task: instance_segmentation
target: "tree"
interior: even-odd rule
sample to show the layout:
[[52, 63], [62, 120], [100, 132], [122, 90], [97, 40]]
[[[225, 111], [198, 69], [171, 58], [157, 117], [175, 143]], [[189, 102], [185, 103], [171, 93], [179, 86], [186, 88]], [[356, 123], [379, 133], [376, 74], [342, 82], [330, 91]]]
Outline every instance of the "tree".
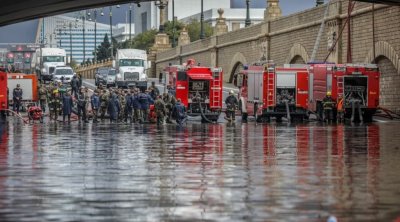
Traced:
[[[190, 22], [187, 26], [189, 37], [190, 35], [191, 42], [196, 41], [200, 39], [200, 22], [194, 19], [190, 21]], [[206, 38], [212, 36], [213, 34], [213, 29], [211, 25], [207, 23], [204, 23], [204, 30], [205, 36]]]
[[102, 43], [98, 46], [97, 45], [96, 51], [97, 61], [105, 60], [106, 59], [111, 57], [111, 45], [108, 36], [108, 34], [106, 34]]
[[[178, 41], [179, 36], [185, 25], [184, 23], [179, 21], [175, 21], [175, 41], [177, 45]], [[170, 43], [174, 42], [173, 41], [173, 22], [171, 21], [169, 21], [164, 24], [166, 34], [168, 34], [170, 39]]]

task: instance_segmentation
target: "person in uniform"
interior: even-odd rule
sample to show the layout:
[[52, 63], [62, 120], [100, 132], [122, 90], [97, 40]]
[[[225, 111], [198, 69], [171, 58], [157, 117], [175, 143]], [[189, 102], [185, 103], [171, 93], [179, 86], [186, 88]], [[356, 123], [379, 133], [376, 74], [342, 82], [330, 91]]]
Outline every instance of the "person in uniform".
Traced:
[[128, 122], [128, 118], [129, 118], [129, 122], [132, 123], [132, 91], [125, 91], [126, 96], [125, 97], [126, 104], [125, 107], [125, 114], [124, 119], [125, 117], [124, 121], [127, 122]]
[[142, 122], [148, 122], [148, 117], [150, 104], [155, 103], [149, 94], [142, 91], [143, 92], [139, 93], [138, 97], [141, 109], [141, 112]]
[[56, 90], [53, 90], [52, 94], [48, 102], [50, 121], [52, 120], [57, 121], [59, 115], [63, 107], [63, 105], [58, 89], [54, 89]]
[[138, 96], [139, 94], [137, 89], [135, 89], [133, 94], [131, 98], [131, 103], [133, 111], [133, 122], [135, 122], [135, 123], [142, 119], [141, 116], [141, 105], [139, 101], [139, 97]]
[[73, 104], [73, 100], [70, 91], [67, 91], [62, 100], [63, 101], [62, 103], [63, 119], [63, 123], [65, 123], [65, 118], [68, 117], [68, 123], [72, 122], [71, 121], [71, 116]]
[[99, 96], [98, 91], [99, 90], [95, 90], [93, 95], [91, 97], [91, 105], [93, 116], [93, 123], [97, 123], [98, 111], [101, 105]]
[[166, 122], [168, 123], [172, 123], [171, 121], [171, 117], [173, 108], [175, 105], [176, 101], [175, 97], [167, 93], [163, 93], [163, 98], [162, 98], [164, 102], [166, 108], [165, 110]]
[[13, 111], [19, 114], [20, 109], [22, 101], [23, 91], [20, 87], [20, 84], [17, 84], [13, 91]]
[[109, 99], [109, 95], [107, 91], [107, 90], [104, 89], [102, 92], [102, 93], [100, 97], [100, 106], [101, 116], [101, 120], [103, 121], [108, 108]]
[[125, 121], [126, 123], [125, 117], [126, 111], [125, 113], [126, 109], [126, 105], [127, 103], [126, 101], [125, 92], [121, 90], [118, 95], [118, 98], [120, 103], [119, 104], [120, 106], [119, 111], [120, 109], [119, 116], [119, 121], [121, 122]]
[[156, 86], [154, 81], [150, 84], [152, 85], [148, 88], [149, 94], [153, 100], [157, 100], [156, 99], [160, 94], [159, 90]]
[[178, 98], [177, 102], [174, 107], [172, 112], [175, 119], [178, 125], [182, 125], [184, 121], [186, 118], [186, 109], [184, 105], [182, 103], [180, 98]]
[[76, 75], [74, 75], [70, 83], [72, 89], [71, 94], [73, 96], [76, 98], [77, 98], [77, 96], [79, 88], [79, 80], [78, 80]]
[[39, 91], [39, 98], [40, 106], [43, 112], [44, 113], [45, 113], [47, 100], [48, 96], [48, 92], [47, 89], [44, 84], [41, 84], [38, 91]]
[[344, 110], [343, 106], [344, 100], [342, 95], [339, 95], [336, 106], [337, 112], [337, 121], [340, 123], [344, 121]]
[[225, 99], [225, 103], [227, 108], [226, 109], [226, 115], [225, 119], [229, 120], [230, 121], [235, 121], [235, 114], [236, 108], [238, 105], [238, 100], [234, 94], [233, 90], [232, 89], [229, 93], [229, 96]]
[[86, 108], [87, 102], [87, 96], [85, 92], [85, 89], [82, 87], [79, 92], [77, 98], [77, 102], [78, 120], [80, 124], [81, 120], [88, 124], [87, 115], [87, 106]]
[[117, 94], [115, 92], [111, 92], [110, 97], [108, 104], [108, 111], [110, 118], [110, 123], [115, 122], [116, 122], [118, 118], [119, 108], [120, 108]]
[[156, 100], [154, 104], [154, 106], [157, 118], [157, 125], [160, 125], [164, 123], [165, 104], [163, 100], [162, 99], [161, 95], [159, 95]]
[[323, 100], [322, 102], [323, 106], [324, 114], [324, 121], [328, 121], [328, 122], [333, 120], [333, 110], [335, 103], [332, 97], [331, 96], [331, 91], [327, 91], [326, 96]]

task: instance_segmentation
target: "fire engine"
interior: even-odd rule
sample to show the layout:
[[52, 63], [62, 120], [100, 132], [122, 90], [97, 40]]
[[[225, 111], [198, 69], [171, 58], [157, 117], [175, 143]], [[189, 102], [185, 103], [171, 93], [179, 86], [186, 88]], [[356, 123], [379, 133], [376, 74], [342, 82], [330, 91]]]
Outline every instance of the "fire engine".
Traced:
[[359, 121], [370, 122], [379, 105], [379, 95], [380, 73], [377, 65], [373, 64], [310, 64], [309, 68], [310, 76], [309, 103], [310, 110], [316, 113], [320, 119], [322, 116], [323, 108], [322, 101], [325, 96], [327, 91], [331, 91], [333, 100], [337, 101], [338, 97], [342, 96], [344, 100], [343, 105], [345, 112], [345, 118], [359, 118], [360, 114], [362, 119], [358, 119]]
[[38, 100], [38, 96], [37, 87], [38, 89], [37, 80], [37, 76], [34, 74], [9, 73], [8, 73], [0, 72], [0, 111], [3, 116], [9, 108], [9, 101], [12, 101], [13, 97], [13, 90], [19, 83], [23, 91], [23, 96], [22, 100], [25, 102], [34, 102]]
[[266, 122], [270, 121], [271, 117], [275, 117], [278, 122], [282, 121], [282, 117], [286, 117], [290, 121], [291, 119], [302, 120], [308, 118], [308, 70], [305, 66], [293, 67], [276, 67], [274, 63], [270, 61], [262, 61], [247, 67], [234, 77], [234, 83], [239, 89], [239, 109], [242, 114], [242, 119], [246, 121], [248, 115], [255, 116], [257, 122]]
[[4, 117], [8, 108], [8, 103], [7, 86], [7, 74], [4, 72], [0, 72], [0, 115]]
[[164, 69], [165, 80], [168, 89], [171, 94], [175, 95], [176, 98], [181, 100], [187, 110], [187, 114], [190, 116], [202, 116], [202, 122], [216, 122], [218, 119], [222, 109], [222, 87], [223, 73], [221, 68], [214, 68], [198, 66], [195, 65], [195, 60], [189, 59], [186, 64], [180, 65], [173, 65], [169, 66]]

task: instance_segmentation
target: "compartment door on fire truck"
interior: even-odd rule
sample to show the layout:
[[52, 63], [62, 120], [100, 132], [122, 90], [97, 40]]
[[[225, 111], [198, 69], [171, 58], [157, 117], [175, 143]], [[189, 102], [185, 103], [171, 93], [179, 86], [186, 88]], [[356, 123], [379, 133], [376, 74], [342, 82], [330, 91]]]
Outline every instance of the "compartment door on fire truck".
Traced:
[[296, 83], [297, 89], [297, 93], [296, 98], [297, 96], [296, 102], [296, 106], [300, 107], [299, 106], [303, 107], [303, 106], [308, 104], [308, 81], [308, 73], [306, 72], [298, 72], [297, 75]]
[[258, 102], [263, 101], [263, 73], [262, 71], [258, 72], [250, 72], [249, 70], [248, 77], [248, 88], [254, 90], [249, 90], [248, 93], [248, 97], [249, 101]]

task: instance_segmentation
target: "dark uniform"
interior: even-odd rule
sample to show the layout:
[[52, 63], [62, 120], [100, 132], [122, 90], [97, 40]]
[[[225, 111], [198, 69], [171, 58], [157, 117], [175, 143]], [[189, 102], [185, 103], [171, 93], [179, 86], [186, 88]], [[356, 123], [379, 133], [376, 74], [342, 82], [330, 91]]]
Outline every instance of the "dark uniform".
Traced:
[[106, 90], [103, 90], [103, 91], [100, 97], [100, 106], [101, 116], [101, 120], [104, 120], [105, 115], [107, 111], [109, 102], [109, 95]]
[[160, 94], [159, 89], [155, 86], [155, 82], [152, 82], [152, 85], [148, 88], [150, 96], [151, 96], [153, 100], [157, 100], [156, 99]]
[[135, 92], [131, 97], [131, 103], [133, 111], [133, 121], [136, 122], [137, 122], [142, 119], [141, 116], [141, 105], [139, 101], [139, 97], [137, 91], [135, 91]]
[[98, 94], [97, 90], [91, 97], [91, 104], [93, 116], [93, 121], [94, 123], [98, 122], [97, 119], [98, 115], [98, 111], [100, 107], [101, 103], [100, 105], [100, 99], [98, 95]]
[[230, 95], [226, 98], [225, 103], [227, 108], [226, 109], [226, 119], [231, 120], [235, 120], [235, 112], [237, 105], [238, 107], [238, 102], [237, 98], [232, 94], [234, 93], [230, 93]]
[[63, 122], [65, 122], [65, 117], [68, 117], [68, 122], [69, 124], [71, 120], [70, 119], [72, 111], [73, 104], [73, 100], [71, 95], [69, 94], [71, 93], [65, 93], [67, 94], [63, 96], [62, 110], [63, 114]]
[[108, 107], [108, 112], [110, 116], [110, 122], [116, 122], [117, 120], [120, 106], [119, 105], [118, 96], [114, 93], [112, 93], [109, 100]]
[[14, 88], [13, 93], [13, 110], [17, 113], [19, 114], [19, 112], [21, 105], [23, 93], [22, 89], [21, 89], [19, 84], [18, 83], [16, 88]]
[[176, 102], [175, 97], [167, 93], [164, 93], [163, 96], [163, 100], [165, 104], [166, 110], [165, 108], [166, 121], [167, 123], [171, 123], [171, 118], [173, 107], [174, 107]]
[[120, 93], [122, 94], [119, 94], [118, 98], [120, 103], [118, 104], [120, 105], [119, 110], [120, 110], [119, 113], [119, 121], [126, 121], [125, 117], [126, 111], [125, 113], [126, 109], [126, 105], [127, 103], [126, 98], [124, 92]]
[[177, 123], [177, 124], [182, 125], [186, 117], [186, 109], [184, 105], [178, 99], [178, 101], [175, 105], [172, 112], [175, 119]]
[[48, 93], [47, 89], [43, 83], [39, 88], [39, 98], [40, 106], [44, 114], [45, 110], [47, 101]]
[[81, 118], [85, 123], [89, 122], [87, 120], [87, 108], [86, 110], [87, 100], [88, 100], [86, 94], [81, 90], [78, 95], [77, 98], [77, 110], [78, 112], [79, 122], [81, 122]]
[[333, 120], [333, 109], [335, 106], [335, 102], [332, 98], [329, 92], [328, 92], [326, 97], [324, 98], [322, 102], [323, 106], [324, 114], [324, 121], [329, 121]]
[[71, 93], [72, 96], [77, 97], [78, 91], [80, 87], [79, 86], [79, 81], [76, 76], [74, 76], [70, 83], [71, 85], [72, 90]]
[[139, 93], [138, 98], [140, 104], [141, 110], [141, 118], [143, 122], [147, 122], [148, 120], [149, 108], [150, 104], [154, 102], [150, 95], [143, 92], [141, 93]]

